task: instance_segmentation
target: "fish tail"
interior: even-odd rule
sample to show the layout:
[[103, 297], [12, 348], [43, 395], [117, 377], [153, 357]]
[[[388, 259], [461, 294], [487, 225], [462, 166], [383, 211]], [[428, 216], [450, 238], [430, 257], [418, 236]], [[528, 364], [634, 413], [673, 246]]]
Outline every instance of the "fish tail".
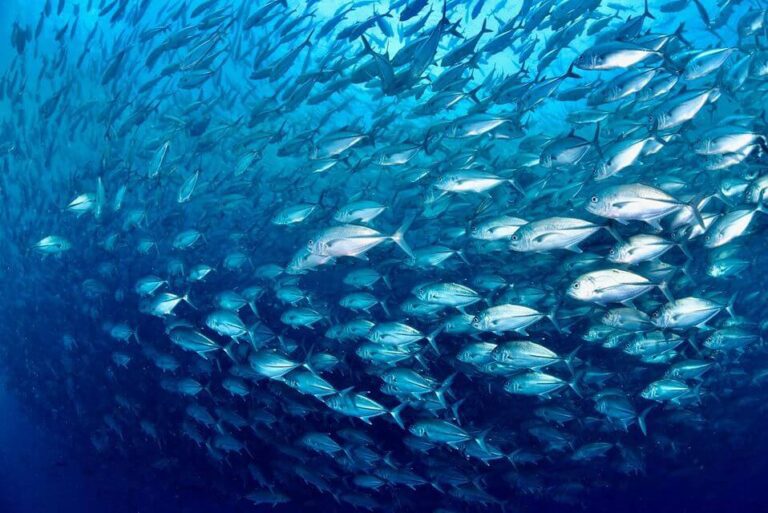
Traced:
[[739, 292], [735, 292], [730, 298], [726, 306], [725, 307], [726, 312], [728, 313], [731, 318], [735, 318], [736, 316], [733, 308]]
[[668, 287], [668, 283], [666, 281], [662, 281], [656, 285], [659, 289], [664, 295], [667, 300], [671, 302], [675, 300], [671, 293]]
[[411, 258], [416, 259], [410, 247], [404, 239], [404, 235], [412, 223], [416, 216], [411, 216], [404, 221], [398, 230], [389, 238], [394, 242]]
[[578, 380], [580, 376], [573, 376], [573, 377], [568, 383], [568, 385], [578, 397], [582, 398], [583, 394], [579, 384], [578, 385]]
[[185, 302], [192, 308], [196, 310], [200, 310], [191, 301], [189, 297], [189, 291], [188, 291], [184, 293], [184, 294], [181, 298], [181, 300]]
[[686, 204], [686, 208], [690, 209], [692, 214], [701, 228], [706, 229], [706, 226], [698, 206], [703, 198], [700, 196], [695, 196], [691, 201]]
[[233, 350], [233, 349], [236, 345], [234, 341], [230, 341], [227, 345], [222, 348], [224, 352], [233, 362], [237, 363], [237, 361], [234, 355]]
[[435, 392], [435, 394], [439, 402], [443, 407], [447, 407], [445, 400], [445, 395], [449, 390], [457, 374], [455, 371], [454, 373], [447, 377], [440, 386]]
[[408, 403], [402, 403], [388, 413], [395, 421], [401, 429], [405, 429], [404, 423], [400, 414], [404, 410]]
[[683, 37], [683, 34], [685, 26], [685, 22], [681, 22], [677, 29], [675, 30], [674, 35], [675, 37], [687, 47], [692, 49], [692, 44], [688, 40]]
[[583, 78], [578, 74], [573, 71], [573, 69], [577, 61], [573, 61], [569, 66], [566, 72], [562, 77], [563, 78], [573, 78], [578, 79]]
[[559, 302], [552, 309], [549, 313], [544, 316], [552, 323], [558, 333], [562, 333], [563, 332], [559, 323], [557, 320], [557, 315], [559, 308]]
[[644, 0], [644, 9], [643, 16], [646, 17], [656, 20], [655, 16], [651, 13], [649, 9], [648, 0]]
[[647, 424], [646, 419], [648, 414], [656, 405], [651, 405], [644, 409], [638, 418], [638, 424], [643, 435], [647, 437]]
[[444, 326], [439, 326], [438, 328], [429, 334], [425, 337], [430, 345], [437, 355], [441, 355], [437, 346], [436, 339], [439, 334], [442, 330]]
[[487, 428], [479, 433], [477, 437], [473, 438], [483, 451], [488, 452], [488, 449], [485, 440], [487, 436], [491, 429], [492, 428]]
[[563, 361], [571, 375], [574, 376], [573, 364], [580, 349], [581, 349], [582, 345], [579, 345], [563, 359]]

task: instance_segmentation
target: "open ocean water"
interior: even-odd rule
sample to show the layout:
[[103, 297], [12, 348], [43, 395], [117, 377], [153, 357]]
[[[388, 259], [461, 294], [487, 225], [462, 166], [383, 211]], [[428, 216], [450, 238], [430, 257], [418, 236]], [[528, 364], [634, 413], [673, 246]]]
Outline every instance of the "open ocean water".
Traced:
[[509, 512], [768, 512], [764, 482], [768, 470], [766, 329], [768, 152], [768, 5], [758, 0], [538, 0], [246, 1], [204, 0], [0, 0], [0, 495], [0, 513], [213, 513], [322, 511]]

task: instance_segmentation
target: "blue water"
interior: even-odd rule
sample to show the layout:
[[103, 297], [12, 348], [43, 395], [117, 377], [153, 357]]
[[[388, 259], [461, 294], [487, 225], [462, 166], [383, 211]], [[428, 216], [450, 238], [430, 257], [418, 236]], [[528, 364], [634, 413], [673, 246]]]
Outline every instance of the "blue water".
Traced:
[[[0, 409], [3, 413], [3, 422], [0, 427], [0, 511], [7, 513], [79, 513], [83, 512], [150, 513], [172, 512], [187, 513], [228, 512], [271, 510], [227, 502], [225, 507], [219, 500], [212, 500], [204, 490], [168, 487], [138, 472], [136, 468], [116, 462], [92, 460], [88, 466], [73, 456], [71, 443], [57, 436], [57, 428], [39, 425], [41, 419], [32, 418], [6, 390], [0, 390]], [[756, 423], [748, 430], [750, 435], [733, 446], [724, 440], [709, 441], [705, 434], [699, 439], [688, 442], [701, 457], [689, 462], [695, 471], [681, 475], [668, 475], [663, 472], [639, 477], [626, 478], [629, 488], [619, 493], [611, 489], [610, 480], [601, 491], [585, 503], [586, 511], [607, 513], [616, 511], [643, 512], [718, 513], [724, 511], [764, 512], [768, 496], [763, 483], [768, 464], [764, 456], [768, 450], [768, 439], [758, 418]], [[570, 511], [568, 507], [537, 504], [537, 511], [550, 512]], [[289, 507], [282, 511], [295, 511]]]

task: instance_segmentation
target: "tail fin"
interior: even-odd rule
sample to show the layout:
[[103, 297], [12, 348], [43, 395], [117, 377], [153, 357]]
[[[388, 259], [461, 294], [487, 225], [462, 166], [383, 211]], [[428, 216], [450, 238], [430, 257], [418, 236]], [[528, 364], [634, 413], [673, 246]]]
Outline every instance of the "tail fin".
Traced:
[[526, 192], [515, 178], [511, 178], [507, 180], [508, 183], [523, 196], [525, 197], [526, 196]]
[[447, 377], [440, 386], [435, 392], [435, 394], [439, 402], [442, 406], [446, 407], [445, 398], [445, 394], [448, 390], [452, 384], [457, 374], [455, 371], [454, 373]]
[[477, 437], [473, 438], [483, 451], [488, 452], [488, 449], [486, 445], [485, 439], [490, 431], [491, 429], [492, 428], [487, 428], [479, 433]]
[[389, 412], [389, 413], [401, 429], [405, 429], [403, 421], [400, 414], [407, 405], [406, 403], [401, 403], [401, 404]]
[[602, 226], [604, 227], [604, 228], [617, 242], [622, 243], [623, 241], [622, 237], [620, 235], [611, 224], [607, 224]]
[[573, 61], [569, 66], [568, 70], [566, 72], [562, 77], [563, 78], [573, 78], [578, 79], [583, 78], [579, 75], [573, 71], [574, 66], [576, 61]]
[[646, 418], [648, 413], [656, 406], [652, 405], [645, 408], [638, 418], [638, 424], [644, 436], [647, 436], [647, 427]]
[[663, 281], [662, 282], [657, 284], [657, 286], [659, 289], [664, 295], [667, 300], [671, 302], [674, 301], [674, 298], [669, 290], [667, 282]]
[[563, 361], [572, 376], [574, 375], [573, 367], [573, 363], [578, 353], [582, 346], [579, 345], [563, 359]]
[[701, 228], [706, 230], [706, 226], [698, 206], [703, 199], [701, 196], [695, 196], [691, 201], [686, 204], [688, 209], [689, 209], [694, 217]]
[[401, 226], [390, 238], [394, 242], [411, 258], [416, 259], [410, 247], [404, 239], [404, 235], [414, 220], [416, 216], [410, 216], [405, 220]]
[[581, 398], [583, 397], [583, 394], [578, 384], [578, 380], [580, 376], [574, 376], [571, 381], [568, 382], [568, 386], [574, 391], [575, 394]]
[[733, 318], [735, 317], [735, 313], [733, 307], [735, 303], [736, 299], [738, 295], [738, 292], [735, 292], [730, 298], [725, 308], [726, 311], [732, 319]]
[[440, 355], [440, 353], [436, 343], [436, 338], [442, 330], [443, 326], [441, 325], [436, 329], [425, 337], [430, 345], [437, 355]]
[[199, 310], [191, 301], [189, 297], [189, 291], [187, 291], [181, 298], [181, 300], [185, 302], [192, 308], [196, 310]]
[[674, 35], [677, 39], [683, 43], [686, 47], [691, 48], [692, 48], [692, 44], [682, 36], [683, 32], [684, 32], [685, 22], [681, 22], [677, 29], [675, 30]]
[[233, 351], [233, 347], [237, 346], [236, 345], [235, 341], [230, 341], [227, 345], [222, 348], [224, 352], [233, 362], [237, 363], [237, 361], [234, 355]]
[[453, 417], [459, 426], [461, 423], [459, 415], [459, 409], [466, 399], [466, 397], [465, 397], [451, 405], [451, 410]]
[[656, 18], [652, 14], [649, 9], [648, 2], [648, 0], [645, 0], [644, 5], [644, 9], [643, 16], [646, 17], [650, 18], [655, 20]]
[[600, 121], [597, 121], [595, 128], [595, 132], [592, 143], [599, 156], [604, 159], [602, 149], [599, 142], [600, 136], [600, 129], [601, 131]]
[[560, 306], [558, 302], [552, 309], [545, 317], [550, 321], [555, 328], [558, 333], [562, 333], [563, 332], [557, 320], [557, 313]]

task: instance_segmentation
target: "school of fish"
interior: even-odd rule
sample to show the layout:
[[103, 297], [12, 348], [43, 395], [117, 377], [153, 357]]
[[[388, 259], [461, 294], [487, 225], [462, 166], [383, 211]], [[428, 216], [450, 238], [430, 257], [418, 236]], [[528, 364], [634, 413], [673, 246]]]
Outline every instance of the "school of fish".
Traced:
[[143, 0], [46, 0], [35, 6], [35, 23], [4, 17], [11, 38], [0, 83], [0, 196], [4, 304], [0, 363], [14, 392], [53, 423], [87, 435], [81, 442], [91, 453], [128, 458], [140, 454], [157, 472], [179, 476], [194, 462], [220, 478], [209, 490], [239, 504], [320, 508], [451, 512], [515, 508], [531, 500], [577, 505], [607, 476], [653, 473], [649, 457], [685, 470], [685, 433], [708, 430], [711, 441], [734, 436], [733, 411], [767, 408], [755, 391], [768, 377], [764, 332], [768, 168], [768, 11], [762, 2], [675, 0], [649, 3], [596, 0], [449, 1]]

